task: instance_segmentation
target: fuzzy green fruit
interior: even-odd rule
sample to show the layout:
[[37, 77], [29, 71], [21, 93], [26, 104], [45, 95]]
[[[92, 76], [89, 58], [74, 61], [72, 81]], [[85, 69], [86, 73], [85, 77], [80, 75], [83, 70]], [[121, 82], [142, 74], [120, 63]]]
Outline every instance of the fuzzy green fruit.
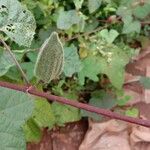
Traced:
[[62, 44], [59, 38], [57, 33], [55, 32], [53, 32], [50, 36], [43, 44], [40, 49], [35, 66], [35, 68], [34, 73], [36, 77], [40, 80], [41, 80], [45, 83], [50, 83], [51, 80], [58, 78], [61, 73], [62, 73], [64, 62], [64, 52]]

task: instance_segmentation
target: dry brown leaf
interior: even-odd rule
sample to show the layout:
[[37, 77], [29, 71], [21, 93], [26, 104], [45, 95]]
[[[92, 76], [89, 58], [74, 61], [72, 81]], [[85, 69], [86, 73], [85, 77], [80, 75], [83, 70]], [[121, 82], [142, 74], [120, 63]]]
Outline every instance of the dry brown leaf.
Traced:
[[140, 114], [140, 116], [142, 116], [148, 119], [149, 121], [150, 119], [150, 104], [145, 104], [147, 103], [140, 102], [140, 103], [135, 104], [137, 105], [133, 105], [139, 110]]
[[125, 80], [124, 84], [134, 83], [135, 82], [139, 81], [139, 76], [133, 75], [129, 73], [126, 72], [125, 75]]
[[[148, 104], [150, 103], [150, 90], [148, 89], [143, 89], [143, 101]], [[150, 77], [150, 66], [147, 66], [146, 69], [146, 75], [144, 76], [149, 77]]]
[[[141, 126], [135, 125], [132, 129], [132, 131], [130, 135], [130, 142], [132, 150], [150, 150], [150, 128], [148, 128]], [[142, 119], [145, 119], [145, 117], [142, 117]]]
[[133, 81], [138, 81], [138, 77], [142, 75], [143, 76], [150, 77], [150, 46], [145, 49], [144, 49], [143, 53], [141, 53], [138, 57], [137, 61], [133, 63], [128, 64], [127, 67], [127, 71], [125, 75], [125, 84], [124, 88], [125, 92], [126, 95], [130, 95], [132, 98], [132, 100], [127, 103], [130, 105], [140, 102], [144, 102], [148, 104], [150, 103], [150, 90], [146, 89], [145, 89], [139, 84]]
[[127, 124], [124, 123], [120, 121], [113, 120], [109, 120], [109, 121], [101, 123], [97, 123], [91, 122], [89, 124], [89, 128], [88, 132], [87, 132], [84, 140], [81, 145], [80, 144], [79, 150], [121, 150], [131, 150], [130, 148], [129, 141], [129, 137], [127, 128], [128, 128]]
[[109, 121], [101, 123], [90, 122], [89, 126], [89, 130], [88, 130], [84, 139], [79, 148], [79, 150], [150, 150], [150, 128], [143, 127], [138, 125], [134, 125], [129, 123], [125, 123], [125, 122], [113, 120], [109, 120]]
[[126, 68], [126, 71], [131, 74], [134, 75], [139, 75], [137, 76], [141, 75], [145, 75], [145, 70], [147, 66], [150, 66], [150, 46], [148, 47], [142, 51], [141, 55], [140, 53], [137, 59], [138, 60], [128, 64]]

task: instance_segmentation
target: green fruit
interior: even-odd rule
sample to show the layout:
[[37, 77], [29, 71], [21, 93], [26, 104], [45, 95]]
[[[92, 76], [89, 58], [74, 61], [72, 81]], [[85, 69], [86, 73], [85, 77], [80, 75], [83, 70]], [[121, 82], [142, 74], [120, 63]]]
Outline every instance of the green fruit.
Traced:
[[62, 44], [59, 38], [57, 33], [55, 32], [53, 32], [50, 36], [43, 44], [40, 49], [37, 59], [34, 72], [35, 76], [40, 80], [44, 81], [44, 83], [48, 83], [52, 80], [58, 78], [61, 73], [62, 73], [64, 62], [64, 52]]

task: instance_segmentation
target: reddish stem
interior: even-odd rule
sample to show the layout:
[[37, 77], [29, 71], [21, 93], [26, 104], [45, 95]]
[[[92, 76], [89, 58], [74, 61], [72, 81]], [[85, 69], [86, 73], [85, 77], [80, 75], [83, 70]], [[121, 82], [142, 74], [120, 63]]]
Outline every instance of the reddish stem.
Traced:
[[[97, 20], [100, 22], [106, 23], [110, 23], [111, 25], [112, 22], [113, 21], [108, 18], [107, 20]], [[146, 25], [150, 25], [150, 21], [141, 21], [141, 25], [144, 26]], [[121, 17], [117, 17], [119, 18], [116, 18], [116, 22], [119, 23], [121, 23], [122, 22]]]
[[[53, 95], [43, 92], [39, 91], [34, 88], [32, 88], [27, 92], [33, 95], [45, 98], [51, 101], [55, 101], [59, 102], [63, 104], [65, 104], [88, 111], [98, 114], [106, 116], [111, 118], [120, 120], [136, 124], [141, 125], [146, 127], [150, 127], [150, 122], [149, 120], [145, 120], [137, 118], [136, 118], [125, 116], [112, 112], [109, 110], [104, 109], [95, 107], [87, 104], [82, 103], [72, 100], [71, 100], [61, 97]], [[27, 86], [14, 84], [12, 83], [0, 81], [0, 86], [3, 87], [19, 91], [26, 93], [26, 92], [28, 88]]]

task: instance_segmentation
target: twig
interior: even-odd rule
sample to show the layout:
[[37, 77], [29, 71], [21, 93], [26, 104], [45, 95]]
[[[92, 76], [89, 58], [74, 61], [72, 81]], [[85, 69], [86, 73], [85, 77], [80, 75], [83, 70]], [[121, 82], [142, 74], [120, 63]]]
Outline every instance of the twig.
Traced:
[[144, 21], [140, 23], [144, 26], [145, 25], [150, 25], [150, 21], [146, 21], [144, 22]]
[[[111, 24], [112, 23], [113, 19], [112, 21], [110, 20], [109, 19], [109, 18], [105, 20], [98, 20], [99, 22]], [[150, 25], [150, 21], [142, 21], [140, 22], [142, 26], [149, 25]], [[118, 23], [122, 23], [122, 20], [121, 19], [123, 18], [119, 17], [117, 18], [116, 19], [117, 24]]]
[[[98, 20], [98, 21], [106, 23], [109, 23], [106, 25], [105, 26], [101, 26], [89, 32], [81, 33], [82, 34], [77, 34], [74, 36], [70, 38], [65, 40], [66, 42], [70, 41], [74, 39], [77, 39], [78, 37], [85, 36], [89, 35], [96, 32], [106, 28], [110, 25], [107, 25], [110, 24], [113, 22], [109, 20], [109, 18], [106, 20]], [[141, 24], [142, 26], [147, 25], [149, 25], [150, 23], [149, 21], [143, 22], [145, 21], [141, 22]], [[121, 17], [117, 17], [116, 20], [118, 22], [122, 22]]]
[[[86, 104], [82, 103], [72, 100], [71, 100], [61, 97], [53, 95], [43, 92], [41, 92], [33, 88], [27, 92], [33, 95], [45, 98], [51, 101], [55, 101], [59, 102], [63, 104], [65, 104], [88, 111], [102, 115], [115, 119], [116, 119], [128, 122], [140, 125], [147, 127], [150, 127], [150, 120], [145, 120], [137, 118], [130, 117], [121, 115], [111, 111], [105, 109], [99, 108]], [[0, 81], [0, 86], [19, 91], [26, 93], [26, 91], [28, 88], [28, 87], [11, 83]]]
[[101, 26], [89, 32], [85, 32], [85, 33], [78, 34], [70, 38], [65, 40], [67, 42], [74, 39], [77, 39], [78, 37], [85, 36], [89, 35], [96, 32], [106, 28], [109, 26], [107, 25], [103, 26]]
[[0, 39], [1, 42], [4, 46], [14, 61], [18, 69], [21, 73], [23, 78], [28, 86], [29, 85], [31, 84], [29, 82], [26, 75], [22, 69], [16, 58], [9, 47], [5, 42], [4, 40]]

